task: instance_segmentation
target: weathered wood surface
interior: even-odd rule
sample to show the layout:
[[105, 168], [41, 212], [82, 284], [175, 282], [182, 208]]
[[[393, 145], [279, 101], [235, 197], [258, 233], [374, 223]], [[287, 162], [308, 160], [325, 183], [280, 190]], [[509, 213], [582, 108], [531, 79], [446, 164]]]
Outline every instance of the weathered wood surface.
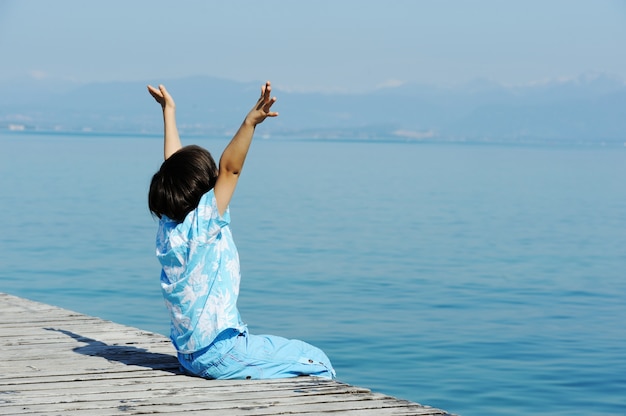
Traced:
[[166, 337], [48, 305], [0, 293], [0, 415], [132, 415], [136, 414], [235, 415], [326, 415], [330, 414], [355, 415], [448, 415], [444, 411], [372, 392], [367, 389], [338, 382], [311, 377], [271, 380], [206, 380], [181, 374], [172, 346]]

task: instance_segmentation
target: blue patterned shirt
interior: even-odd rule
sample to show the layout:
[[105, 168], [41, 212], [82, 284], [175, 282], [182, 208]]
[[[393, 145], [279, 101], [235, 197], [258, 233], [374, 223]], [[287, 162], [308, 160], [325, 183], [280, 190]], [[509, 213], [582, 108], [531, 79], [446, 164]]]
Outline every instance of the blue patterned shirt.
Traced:
[[182, 223], [178, 223], [164, 216], [160, 219], [156, 245], [156, 254], [162, 266], [161, 281], [162, 292], [171, 318], [171, 330], [170, 337], [178, 352], [188, 354], [206, 347], [224, 330], [230, 328], [244, 330], [245, 328], [236, 305], [239, 292], [240, 272], [238, 253], [231, 234], [229, 209], [220, 217], [213, 189], [202, 196], [197, 208], [188, 214]]

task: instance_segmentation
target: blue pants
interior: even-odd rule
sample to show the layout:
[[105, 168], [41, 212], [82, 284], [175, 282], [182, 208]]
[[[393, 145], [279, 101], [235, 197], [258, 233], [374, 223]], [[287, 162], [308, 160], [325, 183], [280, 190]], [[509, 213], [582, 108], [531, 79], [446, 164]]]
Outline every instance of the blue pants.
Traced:
[[178, 354], [179, 361], [184, 369], [195, 375], [210, 379], [264, 379], [294, 377], [301, 375], [309, 375], [335, 379], [335, 372], [327, 356], [318, 348], [299, 340], [289, 340], [281, 337], [270, 335], [251, 335], [246, 331], [242, 333], [236, 329], [223, 331], [209, 347], [191, 354]]

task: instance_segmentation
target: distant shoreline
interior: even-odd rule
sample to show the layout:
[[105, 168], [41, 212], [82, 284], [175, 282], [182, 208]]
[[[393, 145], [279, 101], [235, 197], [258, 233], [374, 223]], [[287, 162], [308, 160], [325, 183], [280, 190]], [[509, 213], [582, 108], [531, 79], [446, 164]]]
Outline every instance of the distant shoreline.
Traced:
[[[256, 139], [257, 141], [266, 140], [280, 141], [284, 140], [293, 141], [317, 141], [324, 142], [395, 143], [440, 144], [495, 145], [557, 147], [566, 146], [604, 148], [626, 148], [626, 137], [622, 140], [616, 139], [603, 140], [599, 139], [558, 139], [519, 137], [520, 138], [466, 137], [440, 137], [433, 135], [429, 137], [417, 137], [369, 132], [365, 131], [358, 135], [350, 135], [345, 132], [314, 132], [310, 131], [302, 132], [281, 132], [269, 134], [260, 133]], [[162, 138], [162, 132], [107, 131], [59, 129], [48, 129], [28, 127], [23, 125], [18, 127], [0, 126], [0, 134], [16, 136], [38, 135], [43, 136], [58, 136], [113, 137], [141, 137], [158, 139]], [[192, 138], [201, 138], [221, 140], [230, 138], [233, 132], [215, 131], [186, 131], [181, 127], [181, 135]]]

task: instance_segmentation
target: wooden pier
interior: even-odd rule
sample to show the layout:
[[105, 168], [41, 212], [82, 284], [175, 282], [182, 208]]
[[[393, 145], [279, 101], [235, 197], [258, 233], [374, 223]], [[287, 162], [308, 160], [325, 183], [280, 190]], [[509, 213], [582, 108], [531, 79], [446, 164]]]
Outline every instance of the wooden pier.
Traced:
[[164, 336], [6, 294], [0, 293], [0, 415], [134, 415], [138, 414], [233, 415], [326, 415], [331, 414], [354, 415], [449, 415], [445, 411], [398, 399], [339, 382], [310, 377], [270, 380], [207, 380], [181, 374], [171, 342]]

